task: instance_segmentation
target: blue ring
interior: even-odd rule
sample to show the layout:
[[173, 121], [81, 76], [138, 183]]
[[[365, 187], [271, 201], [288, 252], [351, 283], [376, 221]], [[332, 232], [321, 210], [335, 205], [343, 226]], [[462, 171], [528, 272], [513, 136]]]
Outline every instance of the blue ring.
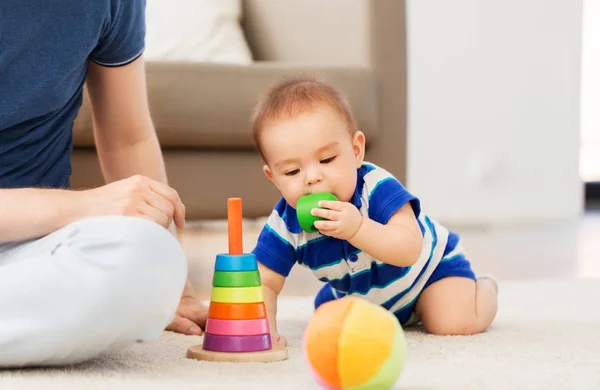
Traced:
[[228, 254], [218, 254], [216, 258], [215, 268], [214, 266], [215, 271], [249, 271], [258, 270], [258, 266], [255, 254], [230, 255]]

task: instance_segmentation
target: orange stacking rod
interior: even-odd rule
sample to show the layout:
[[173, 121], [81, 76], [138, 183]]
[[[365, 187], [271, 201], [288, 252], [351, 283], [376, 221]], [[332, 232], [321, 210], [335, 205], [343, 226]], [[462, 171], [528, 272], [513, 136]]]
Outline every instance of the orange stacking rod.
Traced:
[[242, 198], [228, 198], [228, 232], [229, 254], [232, 255], [243, 255], [242, 229]]

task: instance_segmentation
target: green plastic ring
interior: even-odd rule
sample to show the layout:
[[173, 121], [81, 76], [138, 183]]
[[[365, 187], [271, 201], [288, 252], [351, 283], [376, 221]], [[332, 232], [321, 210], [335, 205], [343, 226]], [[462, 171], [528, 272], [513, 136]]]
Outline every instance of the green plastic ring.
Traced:
[[258, 270], [252, 271], [214, 271], [213, 276], [213, 280], [212, 284], [216, 287], [246, 287], [261, 286], [261, 281], [260, 274]]
[[311, 210], [314, 208], [319, 208], [318, 203], [322, 200], [336, 201], [338, 200], [336, 196], [327, 192], [317, 193], [303, 196], [298, 199], [296, 210], [297, 217], [300, 225], [303, 230], [310, 233], [319, 231], [314, 226], [314, 222], [324, 219], [322, 218], [311, 215]]

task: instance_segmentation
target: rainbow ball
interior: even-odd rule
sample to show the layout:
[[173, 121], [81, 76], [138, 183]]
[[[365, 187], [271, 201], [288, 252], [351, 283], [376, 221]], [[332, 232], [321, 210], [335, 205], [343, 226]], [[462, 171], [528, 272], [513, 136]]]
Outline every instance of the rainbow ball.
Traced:
[[325, 389], [388, 389], [394, 385], [404, 366], [406, 355], [406, 341], [402, 327], [396, 317], [384, 308], [357, 297], [347, 297], [325, 303], [318, 307], [308, 324], [304, 337], [305, 357], [316, 381]]

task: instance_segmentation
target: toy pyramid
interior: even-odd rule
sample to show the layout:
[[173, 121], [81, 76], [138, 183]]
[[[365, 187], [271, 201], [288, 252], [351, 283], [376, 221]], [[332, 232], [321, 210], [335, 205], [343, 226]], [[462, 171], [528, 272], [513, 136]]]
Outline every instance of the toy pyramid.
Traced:
[[287, 351], [285, 347], [272, 348], [270, 330], [265, 307], [261, 279], [255, 254], [243, 254], [242, 233], [242, 199], [231, 197], [228, 201], [228, 230], [229, 254], [217, 254], [214, 271], [209, 309], [203, 344], [191, 347], [187, 352], [187, 357], [200, 360], [240, 362], [268, 362], [287, 359]]

